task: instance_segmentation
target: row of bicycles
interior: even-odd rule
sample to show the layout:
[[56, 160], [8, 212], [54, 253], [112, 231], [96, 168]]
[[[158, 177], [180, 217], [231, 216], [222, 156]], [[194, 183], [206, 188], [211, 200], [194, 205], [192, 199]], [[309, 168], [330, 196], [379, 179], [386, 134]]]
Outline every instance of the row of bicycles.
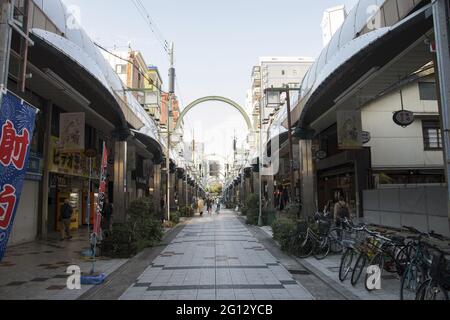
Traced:
[[[299, 223], [296, 235], [291, 238], [291, 252], [300, 258], [314, 257], [319, 260], [324, 259], [331, 254], [342, 254], [339, 270], [339, 278], [342, 282], [350, 280], [352, 285], [356, 286], [360, 281], [364, 281], [364, 285], [369, 292], [378, 289], [374, 281], [379, 281], [387, 274], [400, 278], [399, 300], [449, 300], [450, 284], [450, 241], [443, 236], [435, 233], [424, 233], [412, 227], [405, 227], [395, 230], [361, 224], [355, 225], [347, 219], [343, 220], [340, 227], [333, 226], [331, 219], [317, 218], [312, 221]], [[378, 278], [374, 276], [375, 270], [379, 270]]]

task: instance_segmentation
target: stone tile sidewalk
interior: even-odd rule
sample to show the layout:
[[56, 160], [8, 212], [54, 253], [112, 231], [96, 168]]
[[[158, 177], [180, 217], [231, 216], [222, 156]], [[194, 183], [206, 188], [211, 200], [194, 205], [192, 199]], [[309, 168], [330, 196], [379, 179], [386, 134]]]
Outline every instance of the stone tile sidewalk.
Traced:
[[[83, 273], [90, 273], [92, 262], [82, 258], [81, 253], [89, 249], [88, 236], [88, 231], [84, 229], [73, 235], [73, 240], [61, 242], [56, 235], [46, 241], [38, 241], [8, 248], [6, 255], [0, 266], [0, 300], [75, 300], [93, 286], [82, 286], [82, 290], [70, 290], [66, 288], [67, 276], [66, 271], [68, 266], [78, 265]], [[96, 271], [109, 275], [127, 261], [119, 259], [100, 259], [96, 263]]]
[[240, 222], [232, 211], [224, 211], [219, 215], [206, 216], [194, 218], [165, 249], [129, 288], [121, 297], [122, 300], [313, 300], [312, 295], [303, 287], [295, 281], [290, 273], [267, 251], [265, 247], [254, 238], [245, 226]]

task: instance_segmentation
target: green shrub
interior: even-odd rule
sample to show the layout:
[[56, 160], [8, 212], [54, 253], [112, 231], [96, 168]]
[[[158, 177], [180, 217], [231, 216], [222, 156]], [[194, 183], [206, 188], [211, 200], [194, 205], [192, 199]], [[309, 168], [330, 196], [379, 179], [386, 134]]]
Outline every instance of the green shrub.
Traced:
[[285, 217], [282, 217], [275, 220], [272, 225], [273, 236], [275, 240], [279, 242], [283, 251], [290, 251], [289, 247], [291, 240], [292, 236], [296, 233], [297, 226], [295, 220], [290, 219]]
[[180, 222], [180, 213], [176, 212], [172, 212], [170, 215], [170, 221], [176, 225], [177, 224]]
[[194, 217], [195, 211], [194, 213], [194, 209], [190, 206], [184, 206], [180, 208], [179, 213], [181, 217], [184, 217], [189, 218]]
[[290, 204], [286, 206], [282, 213], [283, 214], [289, 218], [294, 220], [300, 218], [301, 212], [301, 205], [297, 203], [293, 203], [295, 204]]
[[273, 223], [277, 218], [277, 214], [276, 210], [270, 209], [264, 209], [263, 212], [263, 221], [264, 225], [271, 226]]
[[247, 218], [247, 223], [251, 225], [258, 225], [259, 219], [259, 196], [255, 194], [250, 194], [248, 198], [246, 200], [245, 207], [244, 205]]
[[162, 225], [154, 213], [153, 203], [148, 197], [131, 202], [127, 212], [127, 221], [122, 224], [114, 224], [112, 233], [107, 236], [100, 244], [102, 255], [114, 258], [128, 258], [148, 247], [150, 247], [160, 242], [163, 235]]

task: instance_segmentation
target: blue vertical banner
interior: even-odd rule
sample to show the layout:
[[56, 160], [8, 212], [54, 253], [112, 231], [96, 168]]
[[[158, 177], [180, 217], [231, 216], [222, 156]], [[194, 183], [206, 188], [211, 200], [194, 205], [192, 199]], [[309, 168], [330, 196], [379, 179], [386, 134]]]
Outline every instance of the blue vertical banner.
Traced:
[[24, 178], [28, 168], [28, 161], [35, 123], [36, 113], [36, 109], [19, 98], [8, 92], [4, 94], [1, 100], [0, 111], [0, 263], [5, 254], [9, 237], [11, 232], [19, 203], [23, 185]]

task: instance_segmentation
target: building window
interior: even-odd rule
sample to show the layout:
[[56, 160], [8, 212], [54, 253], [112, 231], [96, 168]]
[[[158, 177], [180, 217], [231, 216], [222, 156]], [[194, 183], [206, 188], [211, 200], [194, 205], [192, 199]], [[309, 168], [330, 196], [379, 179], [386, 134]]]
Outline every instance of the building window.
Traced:
[[425, 150], [433, 151], [434, 150], [442, 150], [443, 146], [442, 137], [442, 132], [440, 124], [441, 123], [437, 120], [425, 120], [422, 122], [423, 130], [424, 144]]
[[432, 82], [419, 82], [419, 87], [420, 99], [424, 101], [436, 101], [437, 99], [437, 92], [436, 83]]
[[127, 66], [128, 65], [123, 64], [120, 64], [116, 65], [116, 73], [119, 74], [126, 74]]
[[285, 70], [282, 70], [282, 76], [285, 76], [286, 73]]

